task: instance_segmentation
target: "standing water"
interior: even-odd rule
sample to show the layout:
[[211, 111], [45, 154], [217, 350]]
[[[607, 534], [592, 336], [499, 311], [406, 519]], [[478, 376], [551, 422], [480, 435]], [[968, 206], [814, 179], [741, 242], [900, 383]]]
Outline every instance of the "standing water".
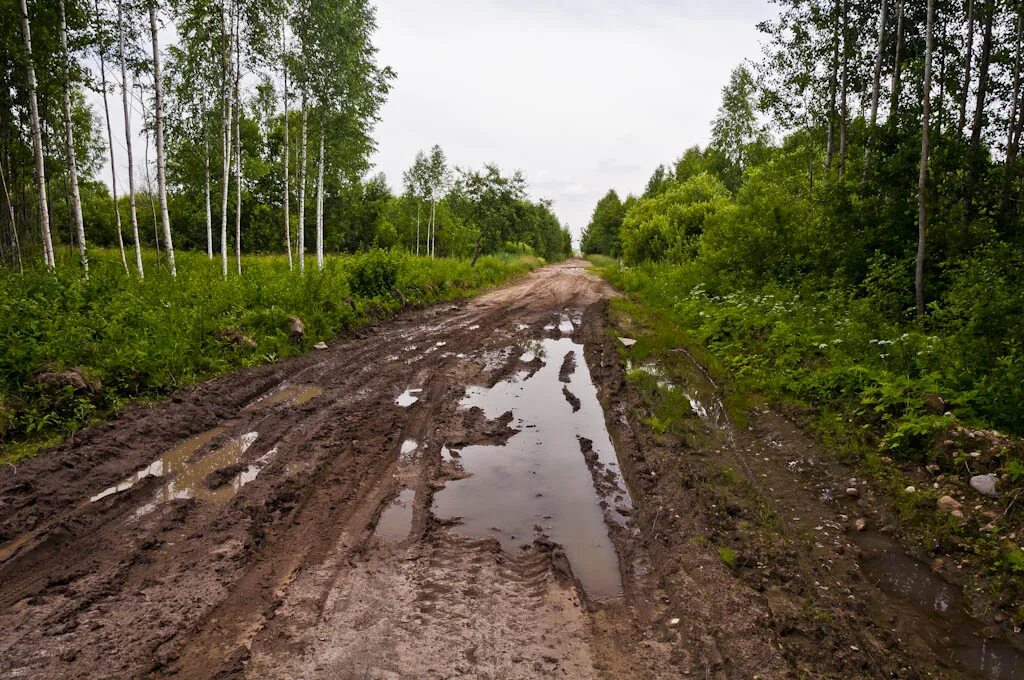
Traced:
[[[583, 346], [567, 338], [544, 340], [531, 346], [532, 353], [545, 363], [533, 374], [525, 370], [489, 389], [478, 387], [469, 388], [460, 405], [465, 408], [478, 407], [492, 420], [511, 410], [516, 433], [503, 446], [481, 445], [462, 448], [459, 459], [468, 477], [450, 483], [434, 496], [433, 513], [441, 519], [460, 518], [460, 531], [474, 537], [496, 537], [508, 552], [532, 542], [533, 537], [543, 533], [563, 546], [575, 574], [589, 596], [599, 599], [621, 597], [622, 587], [617, 556], [610, 539], [597, 492], [581, 448], [581, 437], [590, 440], [598, 462], [606, 471], [617, 465], [616, 454], [605, 426], [604, 415], [583, 356]], [[578, 398], [577, 411], [563, 392], [563, 387]], [[619, 481], [622, 504], [629, 505], [627, 491]], [[565, 361], [571, 351], [579, 361]], [[561, 371], [564, 362], [571, 369]]]

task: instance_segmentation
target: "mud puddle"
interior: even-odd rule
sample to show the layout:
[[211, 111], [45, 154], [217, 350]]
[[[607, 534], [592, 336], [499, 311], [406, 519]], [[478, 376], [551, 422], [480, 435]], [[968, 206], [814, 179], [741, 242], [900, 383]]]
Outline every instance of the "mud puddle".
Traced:
[[904, 609], [904, 615], [910, 618], [915, 628], [932, 646], [937, 655], [959, 665], [965, 670], [983, 678], [994, 680], [1010, 680], [1024, 678], [1024, 654], [1005, 639], [985, 637], [980, 623], [966, 614], [966, 607], [959, 589], [934, 572], [925, 564], [907, 555], [883, 535], [868, 533], [857, 537], [857, 543], [865, 553], [860, 564], [869, 581], [885, 592], [898, 598], [911, 606]]
[[381, 540], [388, 543], [399, 543], [407, 538], [411, 530], [413, 515], [413, 504], [415, 496], [415, 489], [406, 488], [401, 490], [397, 496], [382, 513], [373, 533]]
[[[583, 451], [604, 474], [616, 480], [614, 496], [605, 500], [630, 508], [628, 493], [618, 477], [616, 454], [605, 427], [604, 416], [583, 355], [583, 346], [566, 337], [530, 343], [530, 362], [539, 357], [543, 365], [534, 372], [524, 370], [490, 388], [470, 387], [460, 403], [461, 408], [479, 407], [494, 420], [510, 410], [513, 415], [512, 427], [518, 430], [504, 445], [474, 445], [458, 450], [458, 461], [467, 477], [450, 482], [433, 496], [433, 512], [439, 519], [460, 519], [459, 532], [473, 537], [498, 539], [506, 551], [513, 552], [532, 542], [533, 538], [544, 534], [564, 547], [574, 573], [590, 597], [602, 600], [623, 595], [617, 555], [610, 539], [601, 502]], [[574, 395], [577, 411], [563, 393], [563, 388]], [[571, 352], [576, 360], [566, 360]]]
[[138, 516], [152, 509], [159, 503], [172, 500], [194, 498], [222, 502], [229, 500], [246, 484], [254, 480], [276, 451], [274, 449], [244, 468], [238, 469], [246, 452], [258, 438], [258, 432], [248, 432], [232, 439], [206, 455], [194, 460], [195, 455], [204, 447], [223, 432], [223, 428], [216, 428], [191, 438], [167, 451], [145, 468], [116, 484], [91, 497], [91, 503], [128, 490], [147, 477], [158, 477], [166, 480], [154, 496], [154, 500], [139, 510]]
[[246, 411], [268, 407], [287, 402], [290, 406], [300, 406], [323, 394], [323, 390], [320, 386], [300, 385], [289, 385], [257, 400], [245, 408]]

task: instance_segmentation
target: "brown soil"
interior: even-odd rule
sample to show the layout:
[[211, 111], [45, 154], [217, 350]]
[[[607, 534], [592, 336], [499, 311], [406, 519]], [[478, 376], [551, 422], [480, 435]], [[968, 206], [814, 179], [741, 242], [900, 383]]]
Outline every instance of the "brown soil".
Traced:
[[[806, 475], [788, 465], [793, 455], [818, 456], [808, 438], [776, 414], [758, 409], [749, 429], [699, 446], [655, 435], [643, 426], [638, 396], [627, 385], [605, 310], [615, 292], [575, 261], [551, 266], [468, 302], [414, 311], [313, 354], [211, 380], [151, 407], [133, 407], [31, 461], [0, 470], [0, 676], [39, 678], [216, 677], [285, 678], [617, 678], [957, 677], [922, 636], [902, 636], [895, 603], [859, 575], [858, 554], [837, 516], [854, 511], [787, 490], [809, 487]], [[615, 555], [622, 596], [597, 598], [585, 590], [582, 565], [539, 519], [532, 536], [472, 536], [470, 521], [434, 515], [435, 496], [472, 476], [471, 458], [533, 435], [534, 423], [460, 404], [470, 391], [545, 379], [545, 361], [530, 342], [561, 335], [584, 347], [556, 365], [551, 406], [585, 417], [588, 398], [577, 378], [588, 367], [619, 462], [601, 461], [599, 444], [579, 434], [578, 462], [587, 467]], [[742, 472], [781, 517], [795, 517], [792, 541], [779, 547], [741, 530], [748, 507], [703, 482], [701, 457], [743, 457]], [[727, 566], [716, 546], [740, 539], [738, 564]], [[826, 534], [807, 545], [801, 532]], [[630, 494], [617, 483], [619, 466]]]

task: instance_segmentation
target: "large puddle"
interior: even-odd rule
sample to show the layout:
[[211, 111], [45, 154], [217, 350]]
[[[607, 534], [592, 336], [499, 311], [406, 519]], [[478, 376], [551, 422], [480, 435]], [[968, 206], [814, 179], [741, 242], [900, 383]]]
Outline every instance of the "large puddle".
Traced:
[[[604, 416], [583, 355], [583, 346], [567, 338], [542, 340], [529, 346], [530, 358], [539, 357], [544, 365], [534, 373], [524, 370], [490, 388], [470, 387], [460, 405], [464, 408], [480, 407], [491, 420], [511, 410], [516, 433], [502, 446], [478, 445], [461, 449], [458, 459], [468, 477], [450, 482], [434, 495], [433, 514], [442, 519], [462, 518], [459, 531], [472, 537], [496, 537], [507, 551], [513, 552], [543, 533], [563, 546], [575, 574], [590, 597], [604, 599], [622, 596], [622, 587], [617, 556], [610, 539], [597, 492], [579, 438], [589, 439], [588, 456], [594, 456], [605, 477], [616, 479], [618, 505], [629, 507], [629, 497], [618, 475], [616, 454], [605, 427]], [[563, 387], [574, 395], [579, 404], [569, 402]], [[566, 359], [573, 352], [575, 361]]]
[[1003, 638], [985, 638], [981, 631], [981, 624], [967, 614], [962, 596], [956, 587], [934, 572], [925, 564], [905, 554], [887, 539], [879, 535], [869, 533], [858, 536], [857, 543], [865, 552], [860, 564], [869, 580], [883, 590], [902, 599], [909, 605], [905, 611], [917, 631], [924, 636], [936, 651], [978, 677], [994, 680], [1011, 680], [1024, 678], [1024, 654]]

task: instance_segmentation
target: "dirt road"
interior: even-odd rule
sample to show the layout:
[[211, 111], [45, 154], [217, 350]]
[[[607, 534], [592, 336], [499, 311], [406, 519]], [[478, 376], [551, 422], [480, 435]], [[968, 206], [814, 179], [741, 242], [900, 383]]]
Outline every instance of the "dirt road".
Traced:
[[[678, 451], [647, 432], [634, 410], [605, 309], [613, 291], [576, 261], [551, 266], [468, 302], [411, 312], [322, 351], [211, 381], [152, 407], [134, 407], [30, 462], [0, 471], [0, 677], [53, 678], [503, 678], [850, 677], [923, 677], [934, 664], [927, 640], [905, 638], [872, 622], [895, 609], [885, 595], [856, 575], [855, 549], [836, 523], [834, 571], [792, 558], [761, 579], [742, 578], [705, 539], [716, 529], [716, 498], [696, 492]], [[717, 455], [750, 455], [747, 473], [766, 477], [770, 452], [781, 465], [787, 456], [764, 442], [781, 440], [809, 456], [813, 446], [766, 410], [751, 430], [718, 439]], [[833, 581], [838, 612], [827, 633], [818, 634], [800, 609]], [[801, 510], [805, 522], [823, 523], [843, 509]], [[810, 485], [795, 477], [772, 480], [781, 493]], [[723, 432], [705, 408], [707, 431]]]

